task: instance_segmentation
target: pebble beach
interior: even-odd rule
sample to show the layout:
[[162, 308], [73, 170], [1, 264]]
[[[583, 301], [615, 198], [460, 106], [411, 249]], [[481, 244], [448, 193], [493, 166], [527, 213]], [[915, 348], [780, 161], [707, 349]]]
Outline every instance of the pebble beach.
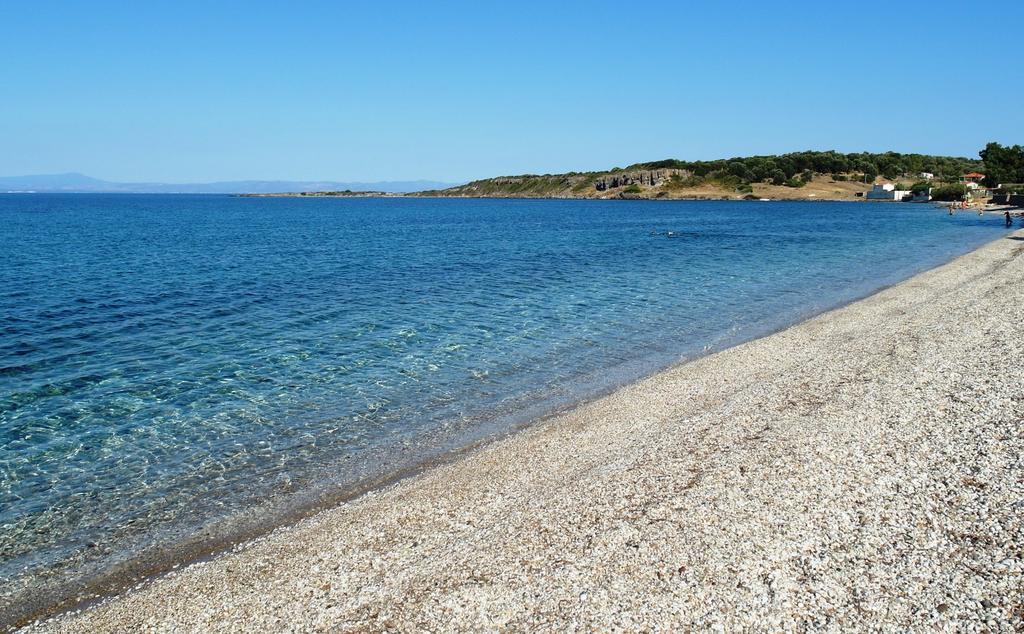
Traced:
[[180, 568], [116, 597], [25, 627], [34, 632], [207, 631], [376, 631], [753, 630], [757, 631], [860, 630], [1018, 631], [1024, 628], [1024, 266], [1024, 230], [864, 299], [763, 338], [677, 366], [532, 425], [527, 429], [206, 560]]

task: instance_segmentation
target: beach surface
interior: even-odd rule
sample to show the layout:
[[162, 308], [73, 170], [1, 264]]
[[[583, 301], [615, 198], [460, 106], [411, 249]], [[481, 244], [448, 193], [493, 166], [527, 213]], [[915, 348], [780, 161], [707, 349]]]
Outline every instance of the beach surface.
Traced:
[[585, 630], [706, 628], [780, 630], [877, 628], [1010, 631], [1024, 628], [1024, 276], [1024, 232], [1019, 232], [865, 299], [766, 337], [664, 371], [456, 459], [274, 532], [207, 561], [192, 564], [100, 604], [29, 627], [39, 631]]

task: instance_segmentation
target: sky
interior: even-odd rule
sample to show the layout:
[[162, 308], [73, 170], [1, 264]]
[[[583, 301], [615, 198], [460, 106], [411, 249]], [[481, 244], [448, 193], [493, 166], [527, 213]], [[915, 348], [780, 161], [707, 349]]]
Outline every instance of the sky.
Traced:
[[369, 181], [423, 179], [456, 182], [497, 175], [594, 170], [665, 158], [703, 159], [804, 150], [894, 151], [973, 156], [987, 142], [1024, 143], [1024, 54], [1011, 26], [1024, 22], [1024, 1], [962, 2], [660, 2], [443, 2], [194, 2], [0, 1], [0, 176], [73, 172], [116, 181], [195, 182], [244, 179]]

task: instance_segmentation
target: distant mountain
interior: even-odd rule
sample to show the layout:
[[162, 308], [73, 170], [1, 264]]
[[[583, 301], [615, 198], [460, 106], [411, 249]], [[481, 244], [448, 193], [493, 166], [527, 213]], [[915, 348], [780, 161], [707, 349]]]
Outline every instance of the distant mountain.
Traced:
[[456, 184], [422, 180], [416, 181], [347, 182], [247, 181], [227, 181], [207, 183], [123, 183], [100, 180], [77, 173], [0, 177], [0, 192], [81, 193], [194, 193], [225, 194], [326, 191], [375, 191], [393, 193], [403, 193], [447, 188]]
[[0, 191], [6, 191], [10, 190], [23, 191], [95, 191], [102, 187], [116, 185], [77, 173], [67, 173], [66, 174], [36, 175], [5, 177], [0, 177]]

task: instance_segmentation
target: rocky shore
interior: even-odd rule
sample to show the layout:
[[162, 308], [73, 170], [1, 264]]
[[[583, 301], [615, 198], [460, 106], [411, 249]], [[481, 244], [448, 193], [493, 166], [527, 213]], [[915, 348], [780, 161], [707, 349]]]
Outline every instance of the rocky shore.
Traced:
[[31, 626], [30, 631], [98, 632], [113, 631], [524, 630], [849, 629], [1012, 631], [1024, 628], [1024, 265], [1024, 231], [856, 303], [761, 339], [667, 370], [460, 458], [251, 542], [210, 561], [196, 563], [94, 607]]

